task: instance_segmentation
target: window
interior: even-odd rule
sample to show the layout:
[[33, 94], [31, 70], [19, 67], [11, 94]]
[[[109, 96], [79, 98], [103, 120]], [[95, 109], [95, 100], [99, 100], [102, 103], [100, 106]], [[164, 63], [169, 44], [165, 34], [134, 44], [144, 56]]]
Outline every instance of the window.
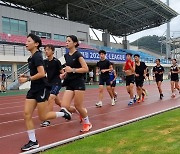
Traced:
[[27, 22], [22, 20], [13, 19], [5, 17], [2, 17], [2, 31], [5, 33], [10, 34], [23, 35], [27, 35]]
[[51, 33], [42, 32], [36, 31], [32, 31], [30, 32], [40, 37], [41, 38], [51, 39]]
[[54, 40], [65, 41], [66, 40], [66, 36], [65, 35], [55, 34], [54, 35]]

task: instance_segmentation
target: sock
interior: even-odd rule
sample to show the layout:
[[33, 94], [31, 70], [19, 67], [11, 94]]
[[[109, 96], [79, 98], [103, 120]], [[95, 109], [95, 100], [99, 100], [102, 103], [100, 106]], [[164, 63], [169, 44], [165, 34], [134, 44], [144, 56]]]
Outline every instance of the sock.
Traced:
[[27, 131], [29, 139], [30, 140], [33, 142], [36, 142], [35, 132], [34, 128], [33, 130], [29, 130]]
[[135, 100], [133, 99], [129, 100], [132, 102]]
[[64, 112], [55, 112], [56, 114], [56, 118], [61, 117], [65, 116], [64, 115]]
[[89, 120], [88, 116], [84, 118], [84, 122], [85, 124], [89, 124], [90, 123]]

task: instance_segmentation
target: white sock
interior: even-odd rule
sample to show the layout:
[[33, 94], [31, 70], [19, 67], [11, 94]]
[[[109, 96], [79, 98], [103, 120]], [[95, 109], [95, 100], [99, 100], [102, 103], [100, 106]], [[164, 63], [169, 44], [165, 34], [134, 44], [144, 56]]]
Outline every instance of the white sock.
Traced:
[[89, 120], [88, 116], [84, 118], [84, 122], [85, 124], [89, 124], [90, 123]]
[[56, 118], [61, 117], [65, 116], [64, 115], [64, 112], [55, 112], [56, 114]]
[[135, 100], [133, 99], [129, 100], [132, 102]]
[[30, 140], [33, 142], [36, 142], [35, 132], [34, 128], [33, 130], [29, 130], [27, 131], [29, 139]]

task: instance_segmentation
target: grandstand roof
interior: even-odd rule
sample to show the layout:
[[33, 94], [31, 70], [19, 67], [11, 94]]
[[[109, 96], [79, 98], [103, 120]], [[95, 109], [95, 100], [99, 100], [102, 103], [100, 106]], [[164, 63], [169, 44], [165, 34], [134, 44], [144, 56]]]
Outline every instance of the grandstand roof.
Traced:
[[113, 35], [120, 36], [129, 35], [140, 31], [158, 26], [165, 23], [178, 15], [179, 14], [159, 0], [100, 0], [3, 0], [4, 4], [11, 6], [15, 6], [22, 9], [27, 9], [30, 11], [34, 11], [38, 13], [42, 13], [48, 15], [53, 15], [57, 17], [66, 17], [66, 4], [68, 4], [69, 12], [69, 20], [78, 22], [90, 25], [92, 28], [106, 30]]

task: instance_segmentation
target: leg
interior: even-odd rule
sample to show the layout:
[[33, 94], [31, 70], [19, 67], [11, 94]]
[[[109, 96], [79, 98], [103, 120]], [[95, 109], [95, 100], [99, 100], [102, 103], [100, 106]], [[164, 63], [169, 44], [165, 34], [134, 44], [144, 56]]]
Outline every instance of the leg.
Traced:
[[56, 95], [50, 94], [48, 101], [48, 112], [50, 111], [54, 111], [53, 110], [54, 103], [56, 99]]
[[99, 85], [99, 101], [101, 101], [102, 103], [103, 97], [103, 85]]
[[72, 100], [74, 96], [74, 91], [70, 90], [66, 90], [63, 95], [62, 102], [61, 106], [65, 108], [72, 113], [75, 111], [71, 111], [72, 108], [70, 106]]
[[130, 98], [133, 99], [134, 98], [133, 87], [134, 89], [134, 84], [132, 83], [130, 83], [129, 90], [130, 94]]
[[75, 107], [82, 117], [83, 118], [87, 117], [87, 113], [85, 108], [83, 107], [84, 95], [85, 91], [75, 90], [74, 101], [74, 103]]
[[176, 88], [176, 86], [175, 81], [171, 81], [171, 90], [173, 95], [174, 91], [174, 84]]
[[158, 89], [160, 94], [162, 94], [161, 83], [163, 82], [159, 81], [158, 80], [157, 85]]
[[114, 97], [111, 86], [109, 85], [107, 86], [106, 87], [108, 92], [112, 100]]
[[33, 111], [35, 110], [37, 104], [36, 100], [32, 99], [26, 99], [25, 103], [24, 112], [24, 117], [27, 129], [28, 130], [33, 130], [34, 128], [34, 126], [32, 118]]

